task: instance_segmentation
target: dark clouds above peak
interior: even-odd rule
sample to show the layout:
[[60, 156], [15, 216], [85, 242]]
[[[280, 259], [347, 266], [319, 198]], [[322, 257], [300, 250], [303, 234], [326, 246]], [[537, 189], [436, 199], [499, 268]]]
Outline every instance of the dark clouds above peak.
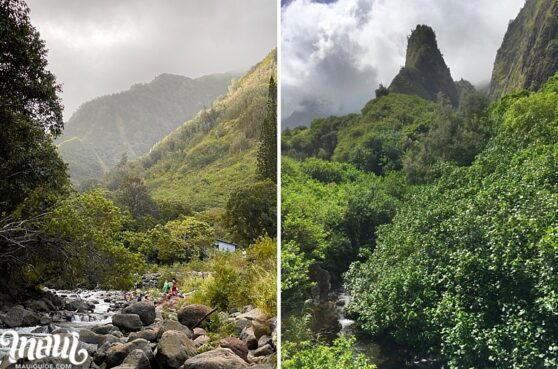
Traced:
[[98, 96], [123, 90], [138, 82], [148, 82], [161, 73], [172, 73], [193, 77], [214, 73], [244, 70], [256, 63], [276, 46], [276, 0], [211, 0], [195, 1], [173, 0], [98, 0], [94, 1], [40, 0], [27, 0], [31, 11], [31, 20], [47, 44], [49, 67], [64, 88], [65, 119], [82, 103]]
[[[319, 2], [308, 0], [292, 0], [282, 6], [282, 117], [284, 121], [292, 116], [307, 117], [310, 111], [322, 116], [346, 114], [359, 111], [366, 101], [374, 97], [374, 91], [380, 83], [388, 85], [405, 61], [407, 37], [417, 24], [428, 24], [435, 30], [439, 46], [455, 80], [463, 78], [477, 84], [489, 81], [496, 52], [501, 43], [509, 21], [515, 17], [523, 4], [524, 0], [355, 0], [339, 0], [332, 2]], [[288, 123], [293, 124], [296, 119], [289, 119]]]

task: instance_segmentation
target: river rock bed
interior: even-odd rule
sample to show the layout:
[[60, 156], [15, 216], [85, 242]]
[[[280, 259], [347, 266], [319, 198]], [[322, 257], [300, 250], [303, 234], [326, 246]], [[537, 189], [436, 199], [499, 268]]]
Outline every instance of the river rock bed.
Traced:
[[[215, 312], [220, 322], [234, 328], [234, 332], [227, 337], [221, 337], [211, 330], [216, 328], [202, 319], [213, 311], [209, 306], [194, 304], [183, 304], [180, 309], [173, 308], [178, 304], [160, 304], [156, 306], [152, 301], [136, 302], [127, 302], [123, 291], [45, 291], [18, 304], [8, 302], [0, 305], [0, 322], [4, 328], [15, 329], [27, 326], [39, 326], [29, 333], [39, 335], [67, 335], [73, 331], [78, 331], [80, 348], [85, 348], [89, 354], [87, 361], [79, 366], [73, 364], [73, 368], [96, 369], [117, 368], [121, 369], [142, 368], [179, 368], [188, 369], [245, 368], [270, 369], [275, 367], [277, 334], [275, 317], [269, 317], [258, 309], [248, 306], [241, 311]], [[96, 317], [85, 326], [56, 324], [63, 322], [74, 322], [86, 316]], [[62, 359], [46, 358], [33, 361], [33, 365], [66, 363]]]

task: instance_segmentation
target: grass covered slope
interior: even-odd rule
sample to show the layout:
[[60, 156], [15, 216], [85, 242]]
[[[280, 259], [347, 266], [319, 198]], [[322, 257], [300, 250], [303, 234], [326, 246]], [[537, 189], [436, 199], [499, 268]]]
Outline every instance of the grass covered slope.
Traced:
[[146, 84], [136, 84], [126, 91], [97, 98], [82, 105], [70, 118], [62, 135], [57, 141], [60, 153], [69, 166], [72, 180], [76, 183], [89, 179], [98, 179], [118, 162], [125, 153], [129, 159], [135, 159], [147, 153], [154, 144], [186, 120], [191, 118], [200, 110], [209, 105], [219, 96], [225, 93], [234, 74], [217, 74], [193, 79], [177, 75], [163, 74]]
[[149, 153], [132, 165], [139, 172], [155, 199], [177, 201], [189, 204], [195, 210], [202, 210], [214, 207], [223, 207], [232, 191], [238, 188], [251, 184], [255, 181], [256, 157], [257, 146], [262, 124], [266, 115], [269, 82], [271, 77], [276, 78], [276, 51], [274, 50], [244, 76], [230, 86], [227, 94], [213, 103], [210, 108], [201, 111], [191, 120], [181, 125], [153, 147]]

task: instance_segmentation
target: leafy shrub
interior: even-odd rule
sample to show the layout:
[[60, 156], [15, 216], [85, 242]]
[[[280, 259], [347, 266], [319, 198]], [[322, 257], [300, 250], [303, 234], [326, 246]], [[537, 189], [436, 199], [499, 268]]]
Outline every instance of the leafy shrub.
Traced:
[[276, 315], [277, 304], [276, 303], [277, 297], [276, 280], [277, 276], [276, 257], [277, 250], [276, 240], [268, 237], [262, 237], [247, 249], [247, 253], [244, 257], [241, 252], [231, 253], [219, 252], [209, 261], [213, 272], [211, 277], [205, 279], [200, 287], [191, 298], [191, 302], [203, 303], [227, 312], [232, 308], [241, 308], [247, 305], [254, 305], [270, 315]]
[[375, 365], [369, 363], [367, 359], [362, 355], [358, 355], [354, 352], [353, 345], [355, 340], [353, 338], [339, 337], [331, 346], [316, 344], [311, 344], [309, 341], [296, 343], [285, 342], [282, 346], [282, 368], [289, 369], [312, 369], [316, 368], [325, 369], [376, 369]]

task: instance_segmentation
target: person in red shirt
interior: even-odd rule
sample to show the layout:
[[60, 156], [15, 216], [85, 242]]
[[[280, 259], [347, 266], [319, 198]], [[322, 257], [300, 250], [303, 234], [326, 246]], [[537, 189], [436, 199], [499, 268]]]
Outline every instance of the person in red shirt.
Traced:
[[173, 278], [172, 282], [172, 286], [171, 295], [176, 296], [178, 293], [177, 286], [177, 282], [175, 278]]

